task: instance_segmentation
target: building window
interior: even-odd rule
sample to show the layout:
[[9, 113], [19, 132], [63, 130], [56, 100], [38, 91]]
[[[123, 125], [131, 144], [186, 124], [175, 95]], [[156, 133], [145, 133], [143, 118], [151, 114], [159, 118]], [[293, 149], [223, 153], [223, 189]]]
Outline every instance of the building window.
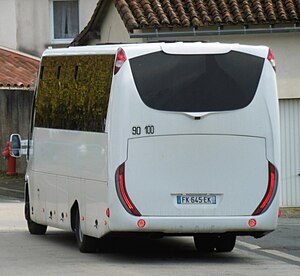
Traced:
[[51, 3], [51, 9], [52, 35], [52, 43], [67, 43], [72, 41], [76, 36], [79, 32], [79, 19], [78, 4], [78, 0], [51, 0], [50, 5]]

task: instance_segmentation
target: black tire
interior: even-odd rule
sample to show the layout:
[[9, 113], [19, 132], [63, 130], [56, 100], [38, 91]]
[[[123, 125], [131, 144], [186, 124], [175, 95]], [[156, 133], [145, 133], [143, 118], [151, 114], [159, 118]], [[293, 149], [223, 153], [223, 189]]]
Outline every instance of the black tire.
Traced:
[[216, 251], [219, 252], [230, 252], [234, 249], [236, 241], [236, 236], [234, 235], [223, 235], [219, 237], [218, 238], [216, 246]]
[[80, 251], [80, 252], [85, 253], [92, 253], [96, 251], [97, 250], [98, 240], [98, 239], [85, 235], [81, 232], [80, 221], [80, 217], [79, 208], [76, 209], [75, 226], [75, 232], [77, 244]]
[[39, 224], [34, 222], [29, 218], [27, 221], [27, 224], [29, 232], [34, 235], [43, 235], [45, 234], [47, 230], [47, 226]]
[[29, 198], [28, 191], [27, 189], [25, 196], [25, 217], [27, 221], [27, 224], [29, 232], [34, 235], [43, 235], [45, 234], [47, 230], [47, 226], [36, 223], [30, 219], [30, 203]]
[[194, 236], [194, 243], [196, 248], [199, 253], [211, 253], [215, 251], [216, 243], [216, 237], [205, 235], [199, 235]]

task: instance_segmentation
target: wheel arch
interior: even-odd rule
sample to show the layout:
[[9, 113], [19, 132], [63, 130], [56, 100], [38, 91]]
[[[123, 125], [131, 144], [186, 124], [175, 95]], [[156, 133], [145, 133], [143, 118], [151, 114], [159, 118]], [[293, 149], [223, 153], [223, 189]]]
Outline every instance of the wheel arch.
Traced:
[[28, 179], [25, 179], [24, 196], [24, 200], [25, 204], [24, 209], [24, 215], [26, 220], [29, 220], [30, 216], [30, 212], [29, 207], [30, 209], [29, 202], [29, 189], [28, 185], [29, 187]]
[[70, 211], [71, 217], [71, 228], [74, 232], [75, 231], [76, 221], [76, 211], [78, 210], [79, 206], [78, 202], [79, 201], [75, 200], [72, 206]]

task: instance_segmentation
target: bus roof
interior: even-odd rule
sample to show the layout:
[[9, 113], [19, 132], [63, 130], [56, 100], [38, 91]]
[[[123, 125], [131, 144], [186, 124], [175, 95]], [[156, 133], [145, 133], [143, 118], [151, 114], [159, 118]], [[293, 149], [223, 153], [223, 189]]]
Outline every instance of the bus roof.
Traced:
[[[153, 49], [160, 49], [167, 53], [172, 54], [180, 54], [184, 53], [187, 54], [187, 49], [190, 54], [197, 54], [204, 53], [208, 54], [215, 53], [224, 53], [228, 52], [232, 50], [244, 52], [251, 54], [257, 55], [265, 58], [266, 52], [267, 47], [263, 46], [255, 46], [243, 45], [236, 43], [229, 44], [216, 42], [209, 43], [197, 42], [156, 42], [154, 43], [139, 43], [123, 44], [119, 43], [115, 44], [107, 44], [87, 46], [74, 46], [67, 48], [54, 49], [50, 48], [44, 51], [43, 56], [53, 56], [92, 55], [103, 54], [110, 55], [115, 55], [118, 48], [122, 47], [125, 51], [128, 50], [132, 52], [143, 50]], [[197, 47], [201, 45], [203, 47]]]

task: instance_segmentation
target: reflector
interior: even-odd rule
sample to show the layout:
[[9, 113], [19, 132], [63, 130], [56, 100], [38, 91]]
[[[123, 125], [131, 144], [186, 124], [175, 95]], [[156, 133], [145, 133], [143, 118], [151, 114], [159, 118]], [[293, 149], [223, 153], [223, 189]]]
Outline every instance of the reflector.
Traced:
[[248, 225], [251, 227], [255, 227], [257, 223], [255, 219], [251, 219], [248, 221]]
[[140, 219], [137, 224], [139, 228], [144, 228], [146, 224], [145, 220], [141, 219]]

